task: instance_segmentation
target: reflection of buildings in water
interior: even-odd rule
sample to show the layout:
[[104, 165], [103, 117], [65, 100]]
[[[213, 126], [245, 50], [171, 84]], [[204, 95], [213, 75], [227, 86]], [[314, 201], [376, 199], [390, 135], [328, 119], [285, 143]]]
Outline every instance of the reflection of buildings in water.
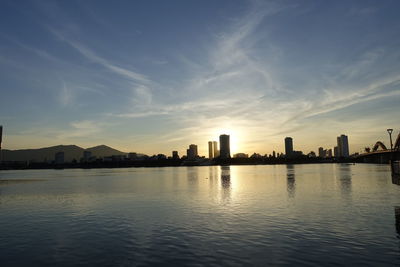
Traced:
[[209, 166], [209, 175], [208, 179], [210, 191], [211, 192], [215, 190], [218, 190], [218, 176], [219, 172], [218, 171], [218, 167], [216, 166]]
[[295, 180], [295, 169], [293, 164], [288, 164], [286, 165], [287, 173], [287, 189], [288, 195], [291, 199], [292, 198], [295, 196], [295, 185], [296, 187]]
[[199, 178], [198, 180], [199, 175], [199, 171], [198, 167], [194, 166], [191, 166], [187, 167], [187, 185], [189, 189], [197, 191], [199, 186]]
[[395, 223], [396, 231], [398, 236], [396, 237], [400, 238], [400, 207], [398, 206], [393, 208], [395, 208]]
[[221, 166], [221, 183], [223, 191], [223, 198], [225, 199], [230, 197], [231, 185], [231, 179], [230, 170], [230, 166]]
[[216, 166], [209, 166], [209, 178], [210, 180], [214, 180], [216, 179], [218, 174], [218, 170]]
[[352, 187], [352, 179], [351, 168], [350, 166], [346, 164], [347, 165], [341, 165], [339, 169], [339, 176], [340, 188], [342, 195], [346, 196], [350, 196], [351, 195]]

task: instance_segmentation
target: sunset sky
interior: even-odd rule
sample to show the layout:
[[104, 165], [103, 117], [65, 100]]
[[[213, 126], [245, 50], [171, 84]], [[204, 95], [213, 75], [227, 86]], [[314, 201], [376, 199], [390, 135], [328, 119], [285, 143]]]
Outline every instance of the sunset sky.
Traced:
[[400, 1], [181, 1], [2, 1], [0, 6], [0, 125], [4, 126], [3, 147], [7, 149], [36, 148], [61, 144], [74, 144], [84, 147], [105, 144], [126, 152], [132, 151], [150, 154], [161, 153], [169, 154], [174, 150], [184, 153], [189, 144], [197, 144], [201, 155], [206, 155], [207, 141], [218, 140], [219, 133], [231, 134], [232, 152], [259, 153], [284, 152], [284, 137], [293, 136], [295, 150], [316, 151], [321, 146], [332, 149], [339, 134], [349, 135], [350, 152], [355, 152], [380, 140], [388, 144], [387, 128], [394, 128], [396, 136], [400, 129]]

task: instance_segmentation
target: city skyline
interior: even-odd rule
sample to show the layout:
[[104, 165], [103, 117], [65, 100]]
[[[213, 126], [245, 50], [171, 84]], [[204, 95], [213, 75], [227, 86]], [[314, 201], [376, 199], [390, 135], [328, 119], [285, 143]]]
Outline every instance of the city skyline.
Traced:
[[[351, 152], [347, 135], [342, 134], [336, 138], [336, 144], [332, 147], [318, 147], [317, 149], [308, 151], [298, 150], [294, 150], [293, 139], [292, 137], [285, 137], [283, 141], [283, 153], [279, 151], [273, 150], [267, 153], [260, 153], [257, 151], [253, 151], [254, 154], [270, 156], [275, 157], [276, 153], [284, 155], [287, 157], [297, 157], [303, 155], [312, 155], [324, 158], [327, 157], [344, 157], [346, 158], [352, 155], [362, 153], [369, 152], [372, 148], [368, 145], [364, 146], [362, 150], [349, 153]], [[215, 141], [208, 141], [206, 145], [206, 154], [198, 153], [204, 149], [199, 149], [197, 144], [190, 144], [188, 149], [184, 150], [180, 155], [186, 155], [187, 158], [192, 160], [199, 157], [203, 157], [211, 159], [215, 158], [219, 158], [222, 150], [222, 159], [228, 159], [235, 155], [248, 155], [250, 151], [236, 151], [231, 153], [231, 148], [230, 135], [222, 134], [219, 137], [219, 142]], [[372, 147], [383, 145], [383, 149], [386, 149], [385, 141], [377, 140]], [[3, 126], [0, 124], [0, 150], [1, 152], [1, 147], [3, 135]], [[169, 155], [169, 153], [163, 153], [159, 151], [154, 152], [148, 155]], [[180, 150], [172, 150], [172, 158], [178, 156]], [[131, 154], [135, 154], [139, 151], [125, 151], [125, 153]], [[393, 129], [387, 129], [387, 132], [391, 131], [392, 134]], [[389, 148], [392, 144], [391, 142], [388, 146]], [[400, 136], [400, 131], [399, 134], [397, 140]], [[32, 149], [39, 149], [37, 147]], [[28, 147], [23, 149], [29, 149]]]
[[334, 148], [337, 136], [345, 132], [350, 138], [350, 155], [379, 140], [388, 145], [387, 133], [381, 129], [397, 128], [399, 110], [400, 92], [398, 88], [400, 63], [398, 25], [400, 21], [397, 13], [400, 3], [393, 1], [336, 2], [326, 3], [306, 1], [246, 1], [188, 2], [148, 3], [120, 2], [112, 7], [96, 1], [26, 1], [18, 3], [5, 0], [0, 11], [1, 70], [0, 124], [4, 126], [3, 149], [37, 148], [63, 144], [74, 144], [86, 147], [106, 144], [123, 151], [135, 151], [148, 154], [161, 153], [168, 155], [175, 149], [183, 156], [187, 145], [197, 143], [199, 155], [208, 155], [207, 142], [223, 133], [230, 135], [230, 154], [255, 152], [265, 154], [284, 150], [283, 137], [292, 136], [296, 141], [296, 150], [317, 152], [319, 146]]

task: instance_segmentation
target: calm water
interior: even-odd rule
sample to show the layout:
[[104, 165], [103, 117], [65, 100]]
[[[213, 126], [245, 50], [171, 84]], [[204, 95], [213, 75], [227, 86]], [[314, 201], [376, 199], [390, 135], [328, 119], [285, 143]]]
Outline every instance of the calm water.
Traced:
[[155, 265], [277, 265], [281, 264], [332, 265], [400, 265], [400, 243], [399, 234], [396, 230], [396, 207], [400, 207], [400, 186], [392, 184], [389, 165], [374, 165], [317, 164], [311, 165], [243, 166], [218, 167], [140, 168], [119, 169], [0, 171], [0, 266], [37, 266], [106, 265], [110, 266]]

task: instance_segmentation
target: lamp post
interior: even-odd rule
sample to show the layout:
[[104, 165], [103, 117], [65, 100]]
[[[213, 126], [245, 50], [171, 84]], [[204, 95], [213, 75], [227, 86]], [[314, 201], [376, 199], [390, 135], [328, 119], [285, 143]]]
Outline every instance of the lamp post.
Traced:
[[391, 152], [393, 150], [392, 137], [392, 135], [393, 129], [387, 129], [388, 134], [389, 133], [390, 140], [390, 144]]

